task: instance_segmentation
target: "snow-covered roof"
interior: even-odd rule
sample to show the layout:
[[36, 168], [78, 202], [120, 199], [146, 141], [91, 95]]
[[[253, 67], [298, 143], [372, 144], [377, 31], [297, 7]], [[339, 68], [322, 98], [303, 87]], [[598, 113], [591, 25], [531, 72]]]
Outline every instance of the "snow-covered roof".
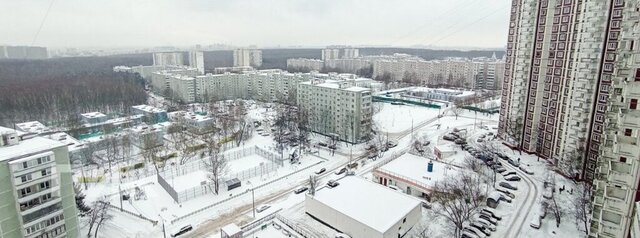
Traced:
[[149, 113], [156, 113], [165, 112], [165, 110], [148, 105], [137, 105], [135, 106], [131, 106], [135, 109], [136, 109]]
[[461, 169], [457, 167], [434, 160], [432, 161], [433, 165], [432, 173], [427, 171], [427, 166], [430, 160], [426, 158], [407, 153], [394, 160], [377, 169], [382, 172], [387, 172], [391, 174], [401, 175], [418, 182], [427, 187], [426, 190], [433, 186], [437, 182], [447, 177], [455, 176], [459, 173]]
[[213, 119], [211, 117], [194, 113], [190, 112], [182, 111], [176, 111], [168, 113], [169, 118], [173, 120], [184, 119], [188, 121], [195, 122], [201, 122], [212, 121]]
[[368, 88], [353, 86], [355, 87], [350, 87], [345, 89], [345, 90], [350, 91], [356, 92], [369, 91], [369, 89]]
[[232, 236], [241, 232], [242, 230], [235, 224], [232, 223], [225, 226], [221, 229], [224, 233], [230, 236]]
[[0, 161], [3, 161], [39, 152], [53, 149], [59, 147], [65, 146], [65, 145], [57, 141], [41, 137], [36, 137], [24, 140], [15, 145], [7, 146], [0, 147]]
[[84, 147], [84, 144], [71, 136], [68, 134], [63, 132], [59, 132], [54, 134], [46, 135], [45, 137], [59, 142], [63, 144], [67, 145], [68, 148], [70, 152], [73, 151], [80, 149]]
[[51, 131], [49, 130], [51, 129], [38, 121], [32, 121], [28, 122], [25, 122], [16, 124], [17, 129], [29, 133], [33, 133], [38, 134]]
[[106, 115], [100, 112], [88, 112], [90, 113], [85, 113], [81, 114], [82, 117], [89, 118], [93, 118], [106, 117]]
[[385, 232], [400, 220], [407, 216], [410, 212], [421, 204], [418, 199], [383, 186], [354, 176], [350, 176], [340, 180], [339, 185], [334, 188], [326, 188], [317, 191], [313, 197], [307, 199], [314, 199], [323, 204], [334, 209], [347, 216], [380, 232]]

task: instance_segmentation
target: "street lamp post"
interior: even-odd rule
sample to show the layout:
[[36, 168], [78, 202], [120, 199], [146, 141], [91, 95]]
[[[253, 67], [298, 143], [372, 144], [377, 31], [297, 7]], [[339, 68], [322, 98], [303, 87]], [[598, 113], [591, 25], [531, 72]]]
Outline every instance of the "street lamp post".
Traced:
[[246, 182], [252, 187], [250, 188], [252, 193], [252, 204], [253, 210], [252, 208], [253, 214], [253, 216], [254, 220], [256, 216], [255, 213], [255, 202], [254, 189], [255, 189], [253, 185], [250, 181]]

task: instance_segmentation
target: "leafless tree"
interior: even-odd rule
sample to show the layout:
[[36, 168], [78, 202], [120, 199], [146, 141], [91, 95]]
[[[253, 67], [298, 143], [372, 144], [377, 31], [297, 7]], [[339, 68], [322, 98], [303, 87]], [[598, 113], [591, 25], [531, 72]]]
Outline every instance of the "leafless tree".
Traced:
[[469, 155], [468, 155], [464, 157], [464, 161], [463, 162], [464, 168], [468, 169], [477, 173], [481, 172], [481, 169], [482, 171], [484, 165], [482, 161], [481, 160]]
[[214, 191], [217, 195], [219, 192], [220, 185], [223, 181], [222, 180], [224, 176], [228, 173], [228, 161], [224, 156], [219, 149], [212, 151], [212, 153], [204, 158], [203, 159], [204, 164], [206, 169], [209, 174], [209, 178], [214, 185]]
[[577, 179], [578, 176], [582, 168], [584, 152], [584, 147], [579, 147], [574, 150], [572, 150], [567, 153], [561, 158], [556, 162], [559, 172], [573, 179]]
[[316, 191], [319, 184], [318, 178], [314, 175], [310, 175], [308, 180], [309, 186], [309, 194], [312, 196], [314, 196]]
[[575, 209], [574, 213], [576, 220], [576, 224], [581, 223], [584, 229], [585, 235], [588, 235], [590, 220], [591, 222], [591, 185], [587, 183], [580, 183], [576, 192], [579, 194], [574, 195], [573, 204]]
[[464, 173], [454, 177], [448, 177], [439, 182], [434, 185], [434, 191], [432, 194], [432, 202], [438, 205], [434, 210], [438, 214], [454, 225], [454, 236], [458, 238], [463, 227], [463, 223], [467, 221], [475, 214], [477, 209], [483, 204], [483, 201], [486, 197], [486, 191], [483, 187], [478, 175], [471, 173]]
[[87, 237], [91, 237], [92, 230], [94, 233], [94, 237], [98, 237], [99, 228], [104, 224], [108, 222], [113, 219], [113, 215], [109, 213], [109, 209], [108, 205], [109, 203], [107, 199], [103, 197], [93, 203], [91, 210], [89, 213], [88, 222], [89, 228], [88, 232]]
[[460, 101], [456, 101], [454, 104], [454, 106], [451, 110], [451, 111], [455, 117], [456, 121], [457, 120], [458, 116], [462, 114], [463, 110], [462, 106], [463, 106], [461, 102]]
[[518, 151], [522, 154], [521, 147], [522, 132], [524, 124], [523, 123], [523, 119], [520, 115], [520, 117], [515, 118], [508, 121], [506, 127], [506, 131], [511, 140], [510, 143], [513, 143]]
[[164, 164], [160, 165], [158, 160], [158, 156], [161, 150], [162, 150], [162, 146], [157, 146], [155, 140], [155, 138], [151, 136], [142, 136], [142, 140], [141, 154], [144, 159], [149, 163], [151, 163], [154, 167], [157, 173], [159, 172], [161, 166], [164, 166]]
[[419, 223], [414, 229], [416, 229], [416, 232], [415, 232], [413, 237], [416, 238], [433, 238], [433, 232], [430, 225], [431, 225], [432, 220], [428, 220], [430, 221], [424, 221]]

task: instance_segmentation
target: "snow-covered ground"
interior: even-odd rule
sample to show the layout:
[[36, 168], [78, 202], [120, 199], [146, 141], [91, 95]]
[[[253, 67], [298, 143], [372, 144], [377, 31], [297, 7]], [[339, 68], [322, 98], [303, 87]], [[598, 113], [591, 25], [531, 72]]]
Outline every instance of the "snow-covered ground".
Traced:
[[387, 103], [376, 102], [373, 107], [380, 107], [380, 111], [373, 116], [374, 123], [379, 126], [379, 129], [384, 132], [393, 133], [401, 132], [406, 130], [410, 130], [412, 126], [416, 127], [421, 123], [437, 117], [437, 116], [443, 109], [438, 109], [430, 108], [414, 105], [394, 105]]

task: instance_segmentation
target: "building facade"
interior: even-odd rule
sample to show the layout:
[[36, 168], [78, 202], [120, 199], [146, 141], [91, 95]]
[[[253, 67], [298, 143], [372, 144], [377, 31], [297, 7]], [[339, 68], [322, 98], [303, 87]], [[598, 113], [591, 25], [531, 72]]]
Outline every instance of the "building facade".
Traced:
[[236, 67], [250, 66], [254, 68], [258, 68], [262, 66], [262, 51], [258, 49], [235, 49], [233, 52], [233, 66]]
[[197, 50], [193, 50], [189, 52], [189, 66], [193, 68], [196, 68], [197, 70], [200, 74], [204, 74], [205, 72], [204, 59], [204, 53], [201, 51]]
[[513, 0], [512, 6], [505, 67], [499, 128], [498, 135], [512, 145], [561, 165], [566, 162], [579, 164], [577, 176], [593, 183], [593, 210], [589, 237], [626, 237], [630, 234], [633, 203], [639, 200], [638, 185], [640, 154], [638, 146], [640, 114], [637, 109], [637, 103], [640, 98], [640, 70], [638, 44], [639, 0], [573, 1], [549, 0]]
[[182, 66], [184, 65], [183, 54], [180, 52], [156, 52], [158, 53], [153, 53], [153, 65], [156, 66]]
[[68, 151], [67, 146], [54, 140], [38, 137], [22, 140], [15, 131], [7, 128], [0, 128], [0, 237], [25, 237], [29, 238], [52, 237], [79, 237], [77, 213]]
[[333, 136], [337, 136], [339, 140], [343, 140], [352, 143], [364, 142], [370, 135], [372, 123], [372, 97], [370, 89], [362, 87], [354, 86], [355, 81], [343, 80], [310, 79], [312, 80], [305, 82], [299, 84], [297, 90], [297, 102], [300, 110], [306, 110], [309, 114], [309, 123], [312, 131], [326, 135]]
[[324, 63], [322, 60], [314, 59], [299, 58], [295, 58], [293, 59], [287, 59], [287, 69], [291, 71], [297, 70], [304, 71], [319, 71], [323, 69], [324, 67]]
[[341, 46], [331, 46], [326, 48], [321, 51], [323, 61], [337, 59], [347, 59], [358, 58], [359, 56], [359, 50], [360, 49]]

